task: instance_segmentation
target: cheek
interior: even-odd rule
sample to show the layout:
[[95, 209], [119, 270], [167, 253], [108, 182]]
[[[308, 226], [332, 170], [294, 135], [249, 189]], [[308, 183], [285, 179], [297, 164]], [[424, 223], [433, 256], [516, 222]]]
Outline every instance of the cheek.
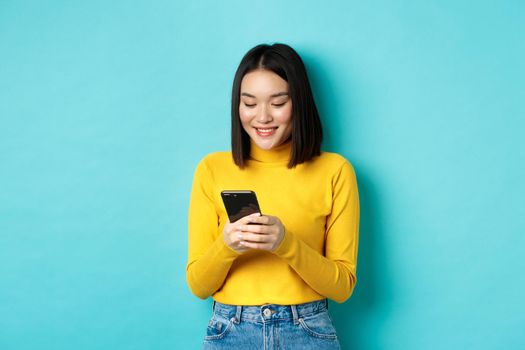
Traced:
[[274, 118], [279, 119], [277, 120], [281, 123], [291, 123], [292, 115], [292, 109], [290, 106], [289, 108], [281, 109], [274, 113]]
[[251, 110], [246, 109], [242, 107], [239, 107], [239, 115], [242, 123], [247, 122], [248, 122], [253, 118], [254, 114], [255, 113]]
[[246, 131], [247, 131], [247, 133], [250, 128], [250, 123], [253, 118], [253, 112], [249, 110], [243, 109], [242, 107], [240, 108], [239, 109], [239, 115], [241, 123], [241, 124]]

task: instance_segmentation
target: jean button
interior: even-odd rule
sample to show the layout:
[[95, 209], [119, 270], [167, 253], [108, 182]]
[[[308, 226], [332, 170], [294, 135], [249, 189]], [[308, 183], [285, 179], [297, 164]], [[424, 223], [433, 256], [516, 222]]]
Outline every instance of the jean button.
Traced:
[[263, 312], [263, 313], [265, 317], [269, 317], [273, 314], [272, 313], [270, 309], [265, 309]]

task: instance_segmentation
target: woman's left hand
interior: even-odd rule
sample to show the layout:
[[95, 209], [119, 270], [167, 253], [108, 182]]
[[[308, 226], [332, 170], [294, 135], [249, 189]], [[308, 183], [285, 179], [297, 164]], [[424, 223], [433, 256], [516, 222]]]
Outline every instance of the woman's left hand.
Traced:
[[264, 250], [272, 252], [278, 247], [284, 237], [285, 229], [282, 223], [278, 217], [266, 215], [261, 216], [255, 216], [249, 219], [249, 224], [242, 225], [237, 228], [241, 230], [240, 235], [240, 244], [245, 247], [255, 249]]

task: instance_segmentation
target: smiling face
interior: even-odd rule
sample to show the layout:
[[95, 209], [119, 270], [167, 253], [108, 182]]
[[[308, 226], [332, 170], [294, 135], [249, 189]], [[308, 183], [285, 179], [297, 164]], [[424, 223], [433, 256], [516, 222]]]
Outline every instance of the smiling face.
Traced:
[[240, 95], [239, 113], [242, 125], [245, 130], [258, 147], [265, 150], [269, 150], [280, 145], [288, 140], [292, 132], [292, 101], [290, 96], [288, 83], [278, 75], [268, 70], [259, 69], [248, 73], [243, 77], [241, 84]]

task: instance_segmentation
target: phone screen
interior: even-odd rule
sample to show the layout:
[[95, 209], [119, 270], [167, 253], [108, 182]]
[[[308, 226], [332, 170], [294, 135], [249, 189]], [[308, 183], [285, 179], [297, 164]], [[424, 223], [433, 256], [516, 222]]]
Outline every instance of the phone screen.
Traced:
[[221, 194], [230, 222], [234, 222], [240, 219], [245, 216], [255, 213], [261, 213], [258, 202], [256, 197], [255, 192], [248, 190], [235, 191], [222, 191]]

